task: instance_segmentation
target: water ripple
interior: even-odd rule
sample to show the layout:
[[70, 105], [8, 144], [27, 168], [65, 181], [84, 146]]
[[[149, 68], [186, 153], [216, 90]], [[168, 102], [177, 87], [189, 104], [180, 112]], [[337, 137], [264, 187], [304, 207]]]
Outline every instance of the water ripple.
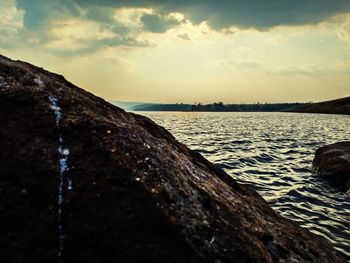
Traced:
[[336, 248], [350, 256], [350, 198], [334, 189], [325, 182], [311, 175], [311, 165], [315, 150], [323, 145], [345, 140], [348, 140], [350, 121], [349, 116], [282, 113], [198, 113], [150, 112], [143, 114], [149, 117], [172, 132], [177, 139], [203, 155], [240, 182], [249, 185], [258, 192], [268, 201], [270, 205], [282, 215], [297, 222], [302, 226], [332, 242]]

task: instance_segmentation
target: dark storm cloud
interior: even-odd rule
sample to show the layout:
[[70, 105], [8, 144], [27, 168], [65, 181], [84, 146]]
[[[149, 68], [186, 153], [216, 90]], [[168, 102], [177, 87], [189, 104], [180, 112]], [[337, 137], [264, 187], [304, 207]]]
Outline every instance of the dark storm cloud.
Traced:
[[[173, 1], [168, 0], [166, 4], [160, 4], [160, 9], [164, 12], [169, 12], [178, 11], [183, 13], [193, 21], [197, 23], [203, 21], [207, 21], [212, 28], [216, 29], [220, 29], [232, 26], [236, 26], [242, 28], [246, 28], [253, 27], [259, 29], [266, 29], [280, 25], [292, 25], [313, 24], [323, 21], [336, 14], [350, 12], [350, 0], [344, 0], [263, 0], [234, 0], [212, 1], [208, 0], [202, 1], [187, 1], [183, 0]], [[156, 1], [160, 3], [164, 3], [164, 1]]]
[[73, 1], [65, 0], [34, 0], [30, 1], [26, 0], [17, 0], [17, 7], [25, 11], [24, 22], [25, 27], [30, 29], [33, 28], [38, 28], [47, 26], [48, 19], [56, 18], [58, 17], [63, 18], [69, 16], [78, 16], [80, 15], [78, 7]]
[[87, 10], [87, 18], [91, 20], [98, 21], [104, 23], [111, 24], [115, 23], [115, 19], [113, 17], [114, 13], [112, 8], [104, 7], [92, 7]]
[[[350, 12], [350, 0], [223, 0], [219, 1], [207, 0], [128, 0], [21, 0], [17, 0], [18, 6], [26, 11], [25, 24], [31, 26], [38, 26], [50, 16], [65, 15], [79, 15], [79, 7], [91, 10], [90, 17], [104, 21], [108, 20], [110, 16], [108, 8], [132, 7], [151, 7], [161, 14], [167, 14], [173, 12], [179, 12], [184, 13], [193, 23], [199, 23], [206, 20], [213, 29], [221, 29], [233, 26], [244, 28], [253, 27], [259, 29], [266, 29], [280, 25], [291, 25], [314, 24], [325, 20], [337, 14]], [[157, 29], [155, 21], [151, 21], [152, 29]], [[158, 23], [164, 23], [160, 19]], [[148, 27], [150, 21], [146, 21]], [[161, 27], [157, 30], [160, 31]]]
[[181, 23], [177, 20], [172, 18], [166, 18], [159, 15], [150, 14], [146, 14], [141, 17], [141, 21], [143, 25], [144, 30], [151, 32], [158, 33], [163, 33], [167, 31], [169, 29]]
[[[26, 40], [34, 37], [39, 40], [30, 45], [40, 46], [59, 39], [49, 33], [53, 26], [60, 26], [51, 23], [54, 19], [61, 20], [75, 18], [98, 22], [102, 30], [106, 29], [117, 34], [115, 38], [80, 40], [83, 47], [80, 51], [84, 53], [93, 52], [107, 46], [125, 46], [138, 47], [149, 46], [149, 43], [137, 41], [137, 36], [143, 31], [158, 33], [164, 33], [169, 29], [182, 23], [168, 14], [178, 12], [184, 14], [186, 19], [197, 25], [205, 20], [212, 29], [227, 32], [231, 26], [242, 28], [255, 28], [259, 30], [264, 30], [281, 25], [294, 25], [315, 24], [326, 20], [336, 15], [350, 12], [350, 0], [224, 0], [218, 1], [206, 0], [90, 0], [16, 0], [17, 8], [24, 11], [24, 28], [20, 30], [15, 43], [30, 43]], [[142, 14], [137, 18], [142, 27], [127, 25], [119, 22], [114, 9], [123, 8], [153, 8], [153, 14]], [[178, 35], [180, 39], [190, 40], [190, 36]]]

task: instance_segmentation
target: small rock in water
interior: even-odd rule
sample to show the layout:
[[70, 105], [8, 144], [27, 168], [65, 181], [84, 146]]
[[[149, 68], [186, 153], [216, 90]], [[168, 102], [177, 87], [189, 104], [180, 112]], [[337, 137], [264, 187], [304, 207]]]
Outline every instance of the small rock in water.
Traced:
[[338, 188], [342, 191], [346, 192], [350, 190], [350, 142], [342, 142], [324, 146], [320, 148], [316, 151], [315, 157], [313, 161], [313, 170], [315, 174], [325, 179]]

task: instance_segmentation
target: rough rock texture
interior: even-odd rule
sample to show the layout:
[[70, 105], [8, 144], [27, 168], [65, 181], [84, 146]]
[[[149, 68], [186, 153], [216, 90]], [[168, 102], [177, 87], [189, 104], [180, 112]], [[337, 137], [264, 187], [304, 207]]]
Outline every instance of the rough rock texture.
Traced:
[[[126, 112], [69, 83], [62, 77], [26, 63], [12, 61], [4, 57], [0, 58], [0, 262], [57, 262], [60, 253], [60, 262], [320, 262], [346, 262], [344, 255], [334, 250], [328, 242], [278, 215], [257, 193], [238, 183], [201, 156], [175, 140], [170, 133], [147, 118]], [[71, 178], [73, 190], [67, 186]], [[60, 193], [64, 199], [58, 202]]]
[[326, 179], [332, 184], [337, 187], [342, 191], [348, 191], [350, 188], [350, 142], [340, 142], [333, 144], [329, 145], [319, 148], [316, 152], [315, 157], [313, 161], [313, 167], [314, 173]]

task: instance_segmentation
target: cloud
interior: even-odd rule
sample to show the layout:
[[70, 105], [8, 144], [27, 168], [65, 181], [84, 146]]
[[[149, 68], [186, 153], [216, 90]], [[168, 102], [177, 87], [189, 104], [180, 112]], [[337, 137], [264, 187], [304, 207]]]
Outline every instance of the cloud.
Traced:
[[290, 65], [286, 65], [288, 66], [284, 66], [277, 69], [272, 72], [269, 71], [268, 74], [287, 75], [313, 75], [314, 73], [310, 67], [308, 66], [302, 66]]
[[104, 6], [116, 8], [125, 7], [152, 8], [163, 14], [175, 12], [183, 13], [195, 23], [206, 21], [215, 29], [222, 29], [234, 25], [242, 28], [251, 27], [265, 29], [275, 26], [282, 25], [291, 25], [314, 24], [325, 20], [337, 14], [350, 12], [350, 2], [347, 0], [339, 0], [335, 1], [325, 0], [264, 0], [263, 5], [261, 0], [227, 0], [223, 1], [201, 0], [155, 0], [151, 1], [137, 0], [122, 0], [118, 1], [108, 0], [75, 0], [76, 3], [82, 6]]
[[251, 60], [244, 61], [240, 60], [221, 60], [223, 61], [218, 61], [217, 65], [226, 67], [230, 67], [238, 69], [258, 69], [264, 67], [259, 62]]
[[178, 34], [177, 37], [183, 40], [190, 41], [192, 41], [192, 38], [188, 35], [190, 34], [184, 33], [180, 34]]
[[94, 53], [97, 51], [107, 48], [120, 47], [124, 47], [129, 49], [134, 48], [141, 48], [153, 46], [152, 44], [147, 41], [140, 41], [130, 38], [112, 38], [108, 39], [104, 39], [88, 40], [80, 41], [78, 45], [77, 42], [70, 40], [72, 39], [64, 40], [59, 40], [50, 42], [44, 47], [48, 49], [53, 53], [62, 56], [78, 56], [83, 54], [87, 54]]
[[214, 62], [214, 65], [228, 68], [232, 68], [236, 70], [250, 70], [258, 70], [268, 75], [289, 75], [312, 76], [340, 75], [350, 75], [350, 64], [341, 63], [335, 64], [322, 65], [316, 64], [292, 65], [286, 65], [278, 67], [273, 67], [265, 65], [260, 62], [253, 60], [232, 60], [222, 60]]
[[91, 20], [108, 24], [112, 24], [116, 22], [114, 18], [115, 13], [113, 9], [106, 7], [90, 7], [90, 8], [86, 10], [86, 18], [90, 20]]
[[303, 75], [307, 76], [322, 75], [322, 76], [327, 75], [349, 75], [350, 73], [350, 65], [343, 64], [327, 65], [318, 65], [312, 64], [314, 65], [303, 65], [299, 66], [295, 65], [290, 65], [284, 66], [272, 71], [273, 72], [268, 72], [269, 74], [288, 75]]
[[339, 18], [342, 20], [342, 25], [338, 28], [336, 29], [336, 33], [339, 39], [340, 40], [345, 42], [350, 45], [350, 15], [346, 16], [343, 16]]
[[[344, 0], [331, 1], [327, 0], [264, 0], [263, 4], [258, 0], [225, 0], [221, 1], [203, 0], [154, 0], [150, 1], [138, 0], [44, 0], [2, 0], [0, 6], [0, 45], [4, 46], [5, 41], [16, 43], [12, 46], [27, 45], [34, 47], [40, 47], [53, 48], [57, 51], [60, 44], [68, 50], [85, 50], [92, 52], [106, 46], [128, 45], [133, 46], [149, 46], [145, 41], [141, 41], [139, 37], [145, 32], [158, 33], [164, 33], [174, 27], [188, 23], [198, 25], [204, 22], [212, 29], [225, 33], [235, 33], [237, 29], [255, 28], [262, 31], [281, 25], [302, 25], [319, 23], [337, 15], [350, 12], [350, 0]], [[53, 35], [52, 31], [56, 29], [54, 21], [70, 21], [75, 19], [97, 24], [98, 28], [115, 36], [100, 38], [96, 37], [84, 38], [80, 36]], [[348, 42], [348, 32], [346, 28], [339, 28], [338, 37]], [[176, 37], [186, 40], [191, 40], [188, 35], [181, 34]], [[92, 30], [98, 36], [100, 31]], [[11, 42], [6, 35], [11, 35]], [[178, 18], [172, 14], [179, 14]]]
[[[26, 11], [26, 23], [32, 26], [41, 23], [54, 13], [55, 15], [62, 14], [79, 15], [82, 9], [89, 10], [90, 16], [100, 20], [110, 18], [108, 9], [127, 8], [150, 8], [156, 11], [160, 15], [165, 15], [176, 12], [183, 13], [194, 23], [200, 23], [206, 20], [210, 26], [215, 29], [221, 29], [233, 26], [244, 28], [250, 28], [267, 29], [271, 27], [282, 25], [298, 25], [319, 23], [337, 14], [346, 13], [350, 12], [350, 4], [349, 0], [339, 0], [335, 1], [323, 0], [265, 0], [263, 4], [260, 0], [232, 0], [228, 1], [196, 0], [155, 0], [151, 1], [137, 0], [122, 0], [118, 1], [110, 0], [32, 0], [17, 0], [18, 6]], [[163, 23], [159, 16], [152, 16], [150, 17], [145, 17], [147, 24], [154, 28], [156, 22]]]
[[246, 0], [216, 1], [206, 0], [198, 1], [193, 0], [163, 1], [159, 0], [155, 2], [160, 3], [160, 9], [164, 12], [178, 12], [183, 13], [192, 21], [198, 23], [206, 20], [210, 26], [215, 29], [221, 29], [233, 26], [241, 28], [255, 28], [264, 30], [275, 26], [284, 25], [295, 25], [314, 24], [325, 20], [337, 14], [350, 12], [350, 2], [347, 0], [339, 0], [335, 1], [323, 0], [266, 0], [262, 4], [261, 0]]
[[61, 1], [57, 0], [52, 0], [48, 1], [42, 0], [34, 0], [30, 1], [24, 0], [17, 0], [17, 7], [25, 12], [24, 22], [26, 29], [36, 29], [45, 27], [50, 20], [52, 19], [72, 17], [79, 17], [82, 11], [79, 7], [74, 1], [64, 0]]
[[[149, 41], [137, 39], [141, 32], [140, 26], [137, 22], [145, 11], [136, 9], [127, 12], [106, 6], [85, 5], [81, 5], [77, 2], [69, 0], [34, 0], [30, 1], [22, 0], [5, 0], [0, 5], [0, 47], [5, 47], [9, 49], [14, 49], [24, 47], [38, 48], [45, 49], [53, 54], [70, 56], [96, 52], [104, 48], [117, 47], [129, 47], [131, 48], [152, 46]], [[14, 30], [18, 31], [20, 34], [14, 34]], [[10, 35], [11, 39], [4, 37]]]
[[59, 20], [53, 22], [48, 33], [49, 38], [44, 47], [61, 55], [78, 55], [84, 53], [90, 53], [108, 47], [122, 46], [137, 47], [145, 47], [151, 45], [145, 41], [139, 41], [133, 38], [118, 34], [109, 27], [94, 21], [83, 19], [73, 19], [69, 20]]
[[23, 20], [24, 14], [23, 10], [19, 10], [16, 6], [16, 2], [12, 0], [3, 0], [0, 4], [0, 29], [1, 35], [4, 35], [17, 34], [19, 30], [23, 28]]
[[141, 17], [141, 21], [143, 25], [143, 29], [150, 32], [157, 33], [164, 33], [169, 29], [179, 24], [182, 23], [173, 17], [167, 17], [155, 14], [146, 14]]

